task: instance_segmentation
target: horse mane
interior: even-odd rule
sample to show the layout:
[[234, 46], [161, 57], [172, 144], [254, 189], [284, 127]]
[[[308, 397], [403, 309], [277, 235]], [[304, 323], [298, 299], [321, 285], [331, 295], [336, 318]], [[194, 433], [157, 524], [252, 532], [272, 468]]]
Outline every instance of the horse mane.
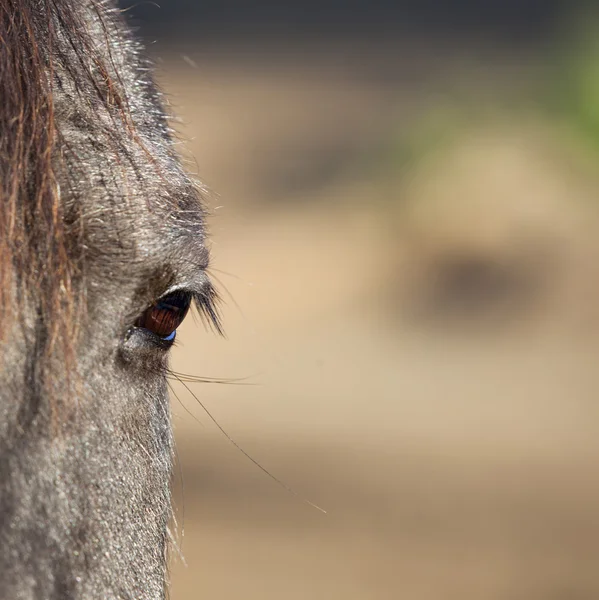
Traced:
[[[43, 347], [38, 350], [39, 359], [58, 354], [68, 367], [72, 359], [80, 313], [83, 309], [81, 278], [82, 268], [77, 241], [78, 231], [77, 217], [67, 214], [64, 198], [72, 169], [66, 168], [66, 162], [72, 160], [62, 137], [55, 99], [56, 92], [67, 88], [84, 102], [96, 106], [134, 137], [135, 130], [130, 117], [125, 92], [110, 50], [109, 35], [117, 30], [119, 15], [117, 9], [97, 0], [0, 0], [0, 345], [16, 326], [42, 328]], [[38, 322], [32, 324], [18, 323], [23, 303], [31, 303]], [[38, 375], [43, 380], [43, 367]]]

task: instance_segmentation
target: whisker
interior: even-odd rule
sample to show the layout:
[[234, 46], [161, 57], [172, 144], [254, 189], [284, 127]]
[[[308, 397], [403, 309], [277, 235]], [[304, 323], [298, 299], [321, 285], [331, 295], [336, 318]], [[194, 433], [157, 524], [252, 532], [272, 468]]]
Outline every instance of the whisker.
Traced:
[[188, 413], [190, 417], [198, 423], [201, 427], [205, 427], [205, 425], [187, 408], [169, 381], [167, 379], [167, 385], [169, 389], [177, 400], [183, 409]]
[[247, 381], [250, 377], [238, 378], [220, 378], [197, 376], [177, 372], [167, 368], [166, 373], [167, 378], [172, 377], [177, 378], [180, 382], [213, 384], [236, 385], [243, 385], [250, 386], [259, 385], [258, 383]]
[[[181, 524], [179, 529], [177, 519], [174, 510], [174, 505], [171, 511], [171, 516], [178, 536], [178, 540], [174, 540], [176, 551], [183, 564], [187, 566], [186, 562], [183, 555], [183, 544], [185, 520], [185, 486], [184, 482], [183, 471], [177, 444], [174, 442], [173, 447], [181, 491]], [[201, 426], [205, 427], [203, 423], [187, 408], [180, 398], [171, 384], [167, 381], [168, 388], [186, 412]]]
[[326, 510], [316, 504], [301, 496], [296, 491], [274, 475], [264, 467], [255, 459], [250, 455], [229, 435], [198, 397], [189, 387], [184, 381], [179, 380], [180, 382], [195, 399], [210, 419], [229, 442], [251, 462], [272, 480], [289, 493], [295, 497], [299, 498], [303, 502], [323, 513], [327, 514]]

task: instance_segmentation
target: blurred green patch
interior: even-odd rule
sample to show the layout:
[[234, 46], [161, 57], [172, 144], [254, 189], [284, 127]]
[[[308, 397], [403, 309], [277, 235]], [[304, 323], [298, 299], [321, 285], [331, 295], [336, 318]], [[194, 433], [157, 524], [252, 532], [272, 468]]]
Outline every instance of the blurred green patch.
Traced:
[[506, 80], [499, 75], [493, 85], [489, 86], [469, 77], [467, 71], [462, 73], [462, 77], [452, 81], [453, 89], [430, 102], [409, 123], [401, 122], [396, 130], [392, 128], [384, 146], [375, 158], [378, 168], [386, 175], [393, 177], [430, 156], [442, 153], [471, 131], [498, 122], [539, 121], [582, 160], [585, 154], [594, 161], [599, 150], [599, 11], [596, 15], [586, 14], [561, 27], [549, 44], [522, 58], [523, 63], [529, 63], [528, 82]]
[[566, 35], [563, 43], [558, 46], [557, 58], [549, 71], [549, 92], [542, 102], [550, 110], [553, 115], [563, 120], [596, 151], [599, 151], [599, 18], [587, 16], [584, 20], [578, 20], [576, 25], [570, 28], [570, 33]]

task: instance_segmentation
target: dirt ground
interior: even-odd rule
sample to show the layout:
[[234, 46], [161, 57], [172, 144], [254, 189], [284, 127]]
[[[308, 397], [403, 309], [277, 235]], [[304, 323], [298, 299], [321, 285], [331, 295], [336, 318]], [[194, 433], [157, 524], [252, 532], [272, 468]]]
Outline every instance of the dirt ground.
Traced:
[[[380, 82], [350, 77], [342, 70], [296, 59], [267, 68], [261, 60], [174, 56], [164, 64], [164, 86], [183, 123], [180, 128], [207, 184], [220, 194], [211, 196], [214, 273], [223, 294], [226, 341], [188, 320], [180, 334], [172, 368], [195, 376], [231, 379], [230, 384], [173, 382], [173, 411], [178, 443], [176, 551], [172, 571], [172, 598], [463, 600], [596, 600], [599, 596], [599, 427], [594, 226], [593, 183], [569, 167], [559, 170], [535, 134], [515, 137], [510, 127], [472, 138], [437, 161], [414, 166], [406, 180], [385, 179], [357, 166], [396, 119], [398, 107], [413, 104], [415, 95]], [[380, 200], [395, 194], [432, 202], [433, 211], [397, 213]], [[289, 493], [254, 465], [221, 434], [199, 402], [246, 452], [298, 494]], [[471, 268], [472, 255], [484, 266]], [[303, 499], [326, 509], [325, 515]]]

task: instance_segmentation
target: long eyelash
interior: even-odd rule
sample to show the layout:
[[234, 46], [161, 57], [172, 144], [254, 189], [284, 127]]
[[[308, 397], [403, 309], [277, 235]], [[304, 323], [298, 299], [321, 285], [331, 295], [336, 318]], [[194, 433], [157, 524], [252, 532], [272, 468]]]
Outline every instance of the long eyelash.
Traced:
[[194, 292], [192, 296], [196, 309], [203, 323], [220, 335], [225, 337], [224, 331], [220, 314], [219, 305], [222, 301], [214, 287], [210, 284], [205, 284], [200, 292]]
[[215, 271], [216, 272], [229, 276], [235, 279], [240, 280], [240, 278], [236, 276], [231, 274], [214, 268], [210, 268], [207, 272], [209, 273], [210, 277], [216, 281], [220, 288], [224, 290], [227, 297], [233, 304], [242, 316], [244, 316], [243, 311], [241, 307], [237, 302], [232, 294], [225, 285], [220, 278], [215, 275]]

